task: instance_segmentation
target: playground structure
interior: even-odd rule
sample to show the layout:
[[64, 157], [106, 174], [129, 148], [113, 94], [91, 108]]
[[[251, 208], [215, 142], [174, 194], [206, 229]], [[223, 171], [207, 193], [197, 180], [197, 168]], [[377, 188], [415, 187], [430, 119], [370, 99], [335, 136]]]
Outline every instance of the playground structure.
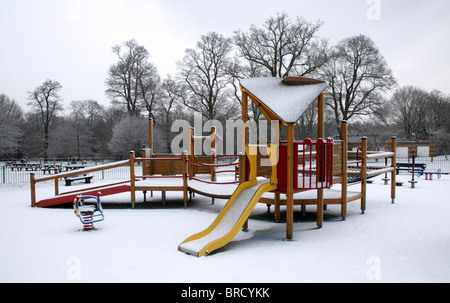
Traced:
[[[347, 123], [343, 120], [340, 140], [324, 139], [324, 91], [327, 85], [319, 80], [292, 77], [287, 79], [271, 78], [260, 78], [241, 80], [242, 102], [242, 121], [244, 125], [248, 120], [248, 103], [249, 99], [256, 104], [269, 122], [280, 121], [280, 127], [287, 127], [287, 140], [268, 144], [249, 143], [248, 130], [244, 127], [243, 134], [246, 155], [215, 155], [215, 147], [217, 137], [213, 127], [209, 137], [195, 136], [191, 129], [189, 151], [181, 155], [153, 155], [152, 150], [152, 120], [149, 124], [149, 148], [144, 150], [141, 157], [137, 158], [131, 151], [129, 160], [38, 178], [31, 174], [31, 196], [32, 206], [45, 207], [72, 202], [78, 195], [95, 196], [100, 191], [102, 196], [126, 192], [130, 192], [130, 200], [133, 206], [136, 200], [136, 192], [143, 191], [145, 201], [147, 192], [161, 191], [164, 204], [166, 191], [182, 192], [186, 208], [191, 195], [195, 193], [215, 198], [230, 199], [209, 228], [188, 238], [180, 244], [179, 250], [198, 256], [204, 256], [225, 245], [234, 237], [241, 228], [247, 228], [247, 220], [256, 204], [261, 203], [274, 206], [274, 219], [280, 221], [280, 206], [286, 206], [286, 239], [293, 239], [293, 223], [294, 205], [301, 205], [303, 212], [307, 205], [317, 205], [317, 228], [323, 227], [323, 211], [326, 206], [333, 204], [340, 205], [342, 220], [346, 218], [348, 202], [361, 200], [361, 212], [364, 213], [367, 207], [366, 196], [367, 179], [378, 175], [391, 173], [391, 202], [395, 201], [396, 138], [392, 138], [390, 151], [382, 152], [372, 152], [367, 150], [367, 139], [363, 137], [360, 148], [354, 152], [348, 151], [347, 130]], [[59, 179], [128, 165], [131, 178], [127, 181], [63, 193], [59, 192]], [[304, 112], [316, 99], [318, 103], [318, 138], [314, 140], [306, 139], [299, 141], [294, 141], [294, 126]], [[55, 197], [36, 201], [36, 183], [54, 180], [55, 188]], [[211, 154], [207, 156], [195, 156], [193, 149], [196, 140], [211, 140]], [[233, 172], [240, 177], [238, 181], [217, 182], [217, 175], [221, 172]], [[368, 166], [370, 159], [390, 159], [390, 164], [386, 161], [384, 166]], [[239, 158], [238, 162], [227, 164], [217, 164], [217, 159], [223, 157]], [[349, 185], [360, 184], [360, 191], [348, 191]], [[142, 165], [142, 175], [136, 175], [135, 163]], [[261, 164], [264, 157], [269, 159], [270, 167]], [[198, 174], [209, 175], [209, 181], [196, 176]], [[218, 190], [220, 185], [228, 185], [225, 190]], [[332, 189], [336, 184], [341, 189]], [[262, 149], [267, 156], [263, 156]]]

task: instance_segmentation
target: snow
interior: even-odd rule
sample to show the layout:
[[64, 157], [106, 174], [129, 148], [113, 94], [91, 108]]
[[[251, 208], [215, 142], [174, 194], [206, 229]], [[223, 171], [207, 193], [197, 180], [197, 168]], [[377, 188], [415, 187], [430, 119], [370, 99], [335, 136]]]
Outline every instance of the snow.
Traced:
[[[367, 211], [361, 215], [359, 201], [349, 202], [347, 220], [340, 220], [340, 206], [330, 205], [324, 213], [324, 227], [317, 230], [315, 219], [315, 206], [307, 206], [306, 217], [301, 217], [300, 206], [295, 206], [294, 240], [285, 240], [284, 206], [281, 223], [274, 223], [273, 214], [268, 214], [266, 205], [258, 204], [249, 219], [249, 231], [239, 233], [228, 245], [206, 257], [197, 258], [178, 251], [178, 245], [188, 237], [203, 230], [211, 224], [227, 201], [216, 199], [214, 206], [210, 199], [197, 195], [187, 209], [183, 208], [182, 193], [167, 192], [167, 204], [162, 206], [160, 193], [155, 193], [146, 207], [138, 202], [133, 210], [130, 205], [104, 208], [105, 220], [95, 224], [97, 230], [83, 233], [81, 224], [71, 208], [30, 208], [30, 184], [0, 184], [0, 282], [240, 282], [450, 282], [450, 262], [448, 255], [450, 248], [450, 203], [447, 189], [450, 184], [450, 175], [428, 182], [421, 177], [413, 190], [409, 185], [410, 175], [402, 174], [397, 178], [409, 186], [397, 187], [396, 203], [391, 205], [390, 186], [385, 186], [381, 176], [374, 178], [374, 183], [367, 186]], [[124, 193], [103, 198], [102, 202], [129, 202], [130, 193]], [[51, 196], [54, 189], [52, 182], [41, 183], [38, 190]], [[349, 189], [356, 192], [360, 187], [354, 186]], [[139, 201], [143, 201], [143, 195], [137, 194]]]
[[282, 78], [272, 77], [262, 77], [260, 78], [252, 78], [240, 80], [240, 83], [243, 87], [263, 103], [285, 123], [296, 123], [301, 116], [326, 88], [326, 83], [314, 83], [302, 85], [291, 85], [283, 84]]

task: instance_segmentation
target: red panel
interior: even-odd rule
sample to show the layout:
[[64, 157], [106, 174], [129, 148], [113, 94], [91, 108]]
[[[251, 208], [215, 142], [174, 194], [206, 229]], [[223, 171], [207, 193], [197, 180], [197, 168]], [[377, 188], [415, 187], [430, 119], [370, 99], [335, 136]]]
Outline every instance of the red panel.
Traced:
[[123, 186], [118, 186], [106, 188], [100, 188], [93, 190], [85, 189], [85, 191], [80, 191], [80, 192], [68, 195], [53, 197], [55, 198], [45, 199], [36, 203], [37, 207], [46, 207], [68, 203], [72, 203], [76, 196], [81, 195], [97, 195], [101, 191], [101, 196], [105, 196], [130, 191], [131, 186], [127, 185], [121, 185]]
[[[279, 159], [277, 167], [278, 184], [277, 191], [283, 192], [287, 192], [287, 145], [279, 145]], [[298, 144], [294, 142], [293, 151], [294, 158], [293, 160], [294, 164], [293, 165], [293, 189], [298, 187]]]

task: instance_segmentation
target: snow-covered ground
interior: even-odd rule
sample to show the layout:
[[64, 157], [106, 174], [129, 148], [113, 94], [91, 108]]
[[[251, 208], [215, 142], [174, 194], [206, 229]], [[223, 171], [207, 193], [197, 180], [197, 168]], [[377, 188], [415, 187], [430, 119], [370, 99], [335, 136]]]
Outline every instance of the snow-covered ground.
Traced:
[[[397, 197], [395, 205], [390, 204], [390, 186], [383, 185], [382, 177], [377, 177], [374, 184], [368, 185], [367, 213], [361, 215], [359, 201], [349, 203], [346, 222], [340, 219], [340, 206], [329, 206], [324, 213], [324, 228], [315, 229], [315, 206], [308, 206], [306, 218], [301, 216], [300, 207], [295, 208], [294, 240], [285, 240], [284, 212], [281, 223], [274, 222], [265, 205], [259, 204], [250, 216], [248, 232], [240, 232], [232, 242], [208, 257], [198, 258], [179, 252], [176, 248], [183, 240], [209, 226], [227, 201], [218, 199], [212, 206], [211, 199], [197, 195], [187, 209], [183, 209], [182, 193], [167, 193], [167, 204], [162, 206], [160, 193], [156, 193], [146, 208], [139, 203], [135, 209], [119, 207], [105, 209], [105, 221], [96, 224], [98, 231], [82, 232], [80, 222], [71, 209], [43, 209], [30, 207], [30, 192], [28, 184], [0, 184], [0, 282], [255, 282], [450, 282], [450, 198], [448, 193], [450, 175], [428, 182], [422, 176], [414, 189], [408, 186], [409, 175], [401, 175], [397, 178], [407, 183], [402, 187], [397, 187]], [[103, 198], [102, 202], [129, 202], [129, 192]], [[52, 195], [53, 183], [39, 184], [38, 193]], [[357, 186], [349, 190], [360, 190]]]

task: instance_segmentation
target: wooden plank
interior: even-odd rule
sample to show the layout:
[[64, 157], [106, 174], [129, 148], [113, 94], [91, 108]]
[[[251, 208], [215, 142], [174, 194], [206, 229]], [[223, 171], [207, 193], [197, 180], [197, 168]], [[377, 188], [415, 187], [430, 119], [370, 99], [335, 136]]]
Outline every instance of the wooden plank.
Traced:
[[114, 162], [114, 163], [102, 165], [90, 168], [75, 170], [74, 170], [70, 172], [58, 173], [58, 174], [46, 177], [38, 178], [35, 179], [36, 182], [43, 182], [53, 180], [56, 178], [62, 178], [74, 176], [74, 175], [85, 174], [98, 171], [106, 170], [119, 167], [128, 166], [129, 164], [129, 160], [123, 160], [125, 161]]
[[366, 176], [369, 177], [376, 176], [385, 173], [395, 171], [395, 168], [391, 167], [386, 167], [388, 168], [377, 169], [371, 170], [366, 173]]
[[361, 200], [361, 211], [364, 215], [364, 213], [366, 209], [366, 190], [367, 170], [367, 138], [363, 136], [361, 147], [362, 153], [361, 157], [363, 161], [362, 160], [361, 175], [361, 191], [362, 195]]
[[130, 186], [131, 198], [131, 202], [134, 203], [135, 201], [135, 173], [134, 166], [135, 166], [134, 159], [134, 152], [130, 152], [130, 156], [129, 154], [130, 160]]
[[393, 205], [395, 201], [396, 191], [396, 170], [395, 172], [396, 164], [396, 138], [394, 135], [391, 139], [391, 150], [394, 154], [391, 161], [391, 166], [394, 170], [391, 173], [391, 199]]
[[44, 199], [36, 203], [38, 207], [45, 207], [57, 205], [66, 203], [70, 203], [79, 195], [98, 195], [99, 191], [101, 192], [101, 196], [106, 196], [124, 192], [130, 191], [130, 185], [119, 185], [119, 186], [99, 188], [94, 190], [90, 189], [81, 190], [76, 193], [71, 194], [62, 196], [58, 196], [53, 198], [48, 199]]
[[396, 154], [392, 152], [381, 152], [383, 153], [379, 153], [369, 154], [367, 155], [367, 159], [375, 159], [386, 158], [390, 158], [394, 156]]
[[287, 200], [286, 223], [286, 239], [293, 239], [293, 208], [294, 204], [293, 197], [293, 184], [294, 186], [293, 177], [293, 163], [294, 165], [293, 157], [293, 153], [294, 147], [293, 149], [294, 135], [294, 125], [290, 123], [287, 127], [287, 182], [286, 189], [287, 193], [286, 194]]
[[174, 187], [168, 186], [136, 186], [135, 189], [137, 191], [183, 191], [185, 187], [181, 186], [172, 186]]
[[348, 140], [347, 121], [342, 121], [341, 126], [341, 139], [343, 140], [342, 147], [342, 155], [343, 153], [342, 162], [342, 185], [341, 206], [341, 217], [344, 221], [347, 213], [348, 191], [348, 163], [347, 157], [348, 151]]

